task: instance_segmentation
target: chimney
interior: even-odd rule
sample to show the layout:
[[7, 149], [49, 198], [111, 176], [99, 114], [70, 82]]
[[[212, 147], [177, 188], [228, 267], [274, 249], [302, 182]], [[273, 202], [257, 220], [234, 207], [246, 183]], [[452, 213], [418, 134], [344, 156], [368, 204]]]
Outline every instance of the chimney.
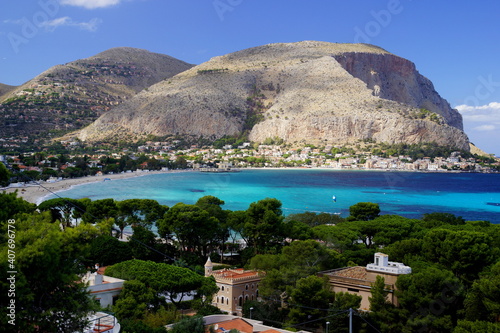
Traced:
[[103, 282], [103, 275], [102, 275], [97, 272], [95, 272], [94, 283], [94, 285], [102, 284]]

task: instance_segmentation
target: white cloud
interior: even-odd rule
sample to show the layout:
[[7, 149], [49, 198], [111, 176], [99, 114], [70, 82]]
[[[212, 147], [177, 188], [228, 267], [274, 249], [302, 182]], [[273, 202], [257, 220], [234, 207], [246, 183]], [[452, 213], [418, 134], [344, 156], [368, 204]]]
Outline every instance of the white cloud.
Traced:
[[479, 125], [481, 126], [477, 126], [473, 128], [472, 129], [472, 130], [484, 132], [489, 131], [493, 131], [497, 128], [493, 125]]
[[17, 20], [11, 19], [7, 19], [3, 20], [3, 23], [8, 24], [15, 24], [19, 25], [23, 23], [24, 21], [20, 19], [15, 19]]
[[455, 107], [462, 115], [464, 121], [469, 122], [482, 122], [489, 123], [500, 124], [500, 102], [492, 102], [486, 105], [479, 106], [459, 105]]
[[63, 26], [76, 27], [80, 29], [92, 32], [96, 31], [98, 26], [102, 21], [101, 19], [95, 18], [87, 22], [79, 22], [75, 21], [69, 17], [65, 16], [51, 20], [45, 21], [40, 24], [40, 27], [42, 27], [49, 31], [53, 31], [57, 28]]
[[83, 7], [87, 9], [105, 8], [107, 7], [114, 6], [118, 4], [124, 0], [60, 0], [60, 3], [63, 5], [75, 6], [79, 7]]

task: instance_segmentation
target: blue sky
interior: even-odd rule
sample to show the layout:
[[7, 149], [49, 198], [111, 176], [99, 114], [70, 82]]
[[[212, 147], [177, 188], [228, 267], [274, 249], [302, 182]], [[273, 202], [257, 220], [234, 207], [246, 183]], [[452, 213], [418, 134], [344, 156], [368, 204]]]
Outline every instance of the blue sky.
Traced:
[[438, 92], [463, 114], [466, 132], [474, 143], [488, 152], [500, 155], [500, 2], [492, 0], [478, 1], [380, 0], [339, 1], [335, 0], [299, 1], [295, 0], [24, 0], [0, 2], [0, 83], [19, 85], [52, 66], [91, 56], [113, 47], [126, 46], [141, 48], [175, 57], [190, 63], [199, 64], [213, 57], [246, 48], [270, 43], [309, 40], [346, 43], [361, 42], [374, 44], [415, 63], [419, 72], [430, 79]]

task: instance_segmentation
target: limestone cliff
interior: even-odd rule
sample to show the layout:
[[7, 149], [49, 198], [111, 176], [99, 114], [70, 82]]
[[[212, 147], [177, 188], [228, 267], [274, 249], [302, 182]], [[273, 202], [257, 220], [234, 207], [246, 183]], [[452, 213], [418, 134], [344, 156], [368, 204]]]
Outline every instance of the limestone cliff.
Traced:
[[263, 141], [269, 137], [279, 137], [290, 143], [296, 142], [340, 144], [366, 138], [391, 143], [408, 143], [431, 142], [468, 150], [468, 139], [462, 130], [461, 116], [435, 91], [430, 81], [417, 72], [413, 63], [372, 45], [360, 44], [340, 44], [307, 41], [297, 43], [264, 45], [217, 57], [152, 86], [105, 114], [78, 134], [80, 139], [89, 141], [136, 137], [146, 134], [160, 135], [181, 134], [214, 139], [227, 135], [237, 135], [248, 129], [250, 141]]

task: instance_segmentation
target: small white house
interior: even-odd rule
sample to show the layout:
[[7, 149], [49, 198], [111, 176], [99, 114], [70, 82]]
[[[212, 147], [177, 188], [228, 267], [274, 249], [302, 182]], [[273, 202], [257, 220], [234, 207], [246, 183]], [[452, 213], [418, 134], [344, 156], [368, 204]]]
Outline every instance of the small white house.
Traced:
[[105, 308], [109, 306], [113, 305], [114, 301], [118, 296], [123, 288], [123, 284], [126, 280], [115, 278], [101, 274], [100, 270], [95, 271], [97, 272], [92, 273], [88, 273], [84, 276], [83, 281], [88, 283], [87, 289], [94, 298], [100, 302], [101, 307]]
[[366, 267], [367, 270], [372, 271], [380, 272], [399, 275], [404, 274], [409, 274], [412, 272], [411, 267], [404, 265], [403, 263], [388, 261], [388, 255], [379, 252], [374, 255], [375, 259], [375, 263], [368, 264]]

